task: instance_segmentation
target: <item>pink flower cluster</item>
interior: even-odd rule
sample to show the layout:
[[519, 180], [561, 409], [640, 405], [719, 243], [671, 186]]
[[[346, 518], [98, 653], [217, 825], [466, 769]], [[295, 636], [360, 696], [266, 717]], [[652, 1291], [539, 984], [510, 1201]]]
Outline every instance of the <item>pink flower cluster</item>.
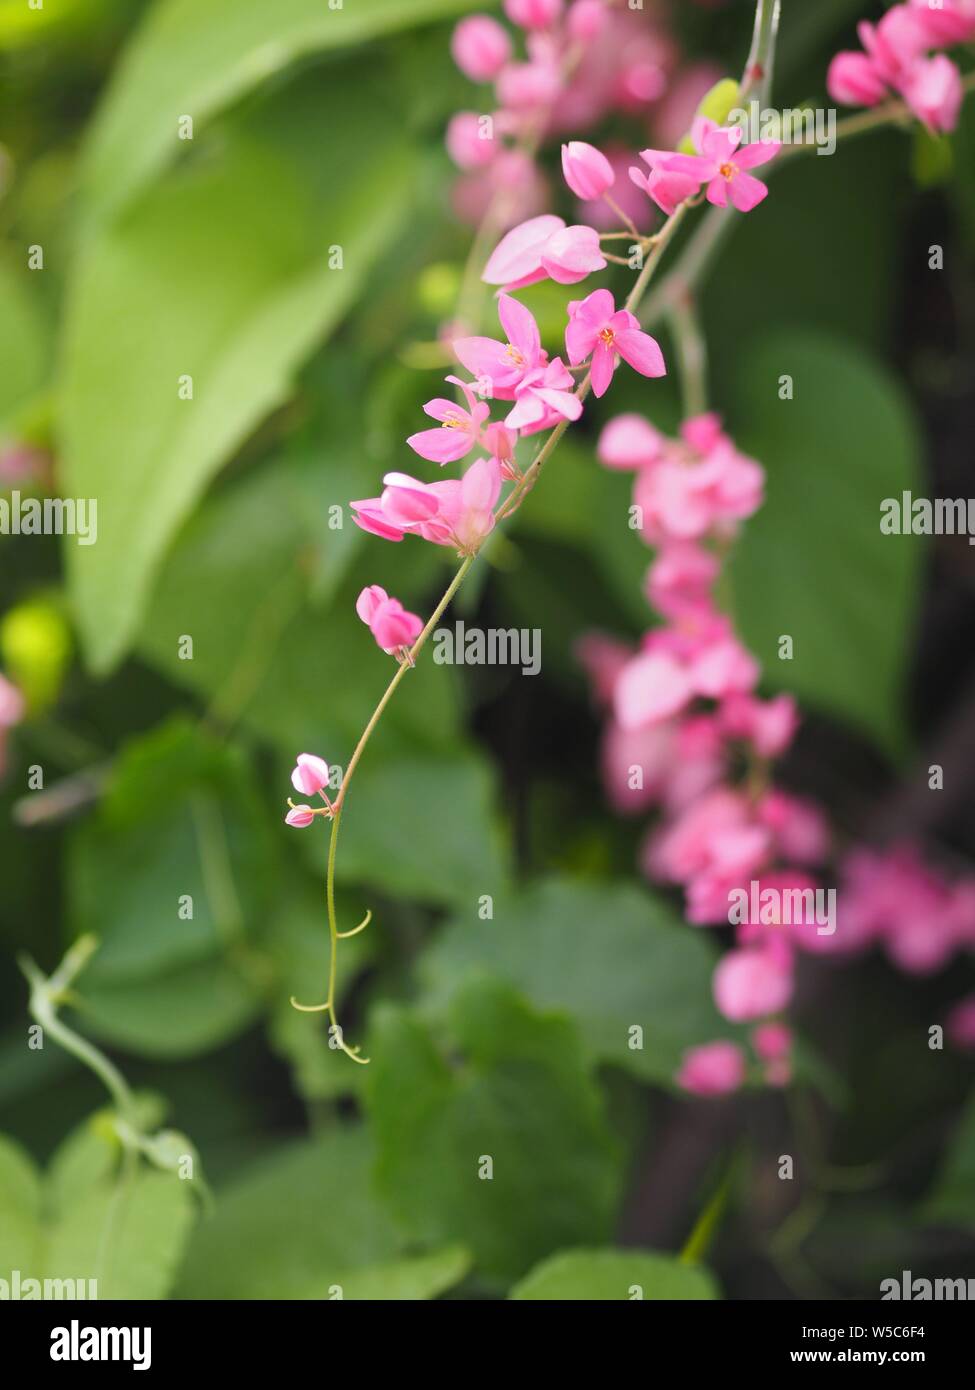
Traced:
[[631, 168], [629, 172], [632, 182], [647, 193], [667, 215], [671, 215], [678, 205], [705, 188], [708, 202], [719, 207], [732, 206], [743, 213], [754, 209], [768, 194], [767, 186], [748, 171], [773, 159], [780, 149], [779, 141], [763, 140], [741, 147], [742, 130], [734, 127], [719, 127], [716, 122], [705, 117], [698, 117], [692, 124], [691, 137], [696, 153], [692, 155], [649, 149], [641, 152], [641, 156], [652, 172], [648, 175], [638, 168]]
[[[574, 0], [570, 3], [511, 1], [505, 4], [505, 17], [523, 33], [524, 58], [516, 56], [515, 34], [489, 15], [473, 15], [461, 21], [453, 33], [452, 52], [459, 69], [476, 84], [493, 84], [493, 110], [458, 112], [447, 127], [447, 150], [461, 173], [453, 195], [457, 215], [477, 224], [491, 205], [502, 226], [510, 226], [543, 210], [547, 196], [546, 179], [533, 154], [537, 143], [567, 131], [583, 132], [614, 112], [645, 123], [646, 133], [654, 143], [677, 144], [689, 128], [700, 101], [723, 74], [708, 62], [681, 67], [679, 48], [664, 24], [661, 11], [620, 5], [611, 0]], [[563, 169], [570, 187], [579, 199], [586, 224], [603, 230], [616, 222], [600, 199], [615, 180], [617, 202], [641, 229], [647, 225], [647, 208], [625, 177], [635, 156], [621, 144], [608, 147], [602, 179], [593, 186], [586, 171], [575, 178], [572, 167], [574, 143], [564, 148]], [[688, 190], [701, 187], [700, 164], [683, 177]], [[713, 151], [698, 150], [698, 157], [713, 162]], [[759, 163], [756, 150], [745, 157]], [[745, 170], [744, 159], [732, 160]]]
[[[787, 751], [799, 726], [795, 701], [786, 694], [764, 701], [756, 692], [761, 671], [713, 600], [724, 546], [763, 502], [763, 469], [738, 451], [713, 414], [687, 420], [677, 440], [665, 437], [639, 415], [621, 415], [604, 427], [597, 450], [604, 467], [634, 472], [634, 515], [657, 554], [647, 574], [646, 594], [664, 623], [649, 630], [637, 649], [597, 633], [583, 639], [577, 652], [607, 717], [601, 758], [609, 801], [624, 815], [661, 810], [643, 843], [640, 865], [650, 880], [683, 887], [687, 920], [694, 925], [734, 924], [737, 943], [719, 962], [712, 981], [715, 1004], [729, 1022], [758, 1024], [751, 1036], [761, 1079], [778, 1086], [788, 1080], [790, 1044], [780, 1017], [791, 1003], [798, 950], [845, 955], [879, 944], [900, 969], [919, 975], [939, 970], [958, 949], [975, 949], [975, 877], [948, 884], [909, 844], [882, 851], [855, 849], [839, 865], [834, 922], [828, 924], [808, 908], [823, 885], [815, 871], [830, 855], [830, 833], [824, 816], [813, 803], [769, 785], [769, 763]], [[750, 1075], [746, 1055], [734, 1042], [714, 1042], [689, 1051], [678, 1074], [679, 1085], [699, 1095], [716, 1095], [736, 1090]], [[960, 1040], [969, 1037], [972, 1012], [961, 1009], [950, 1028]], [[804, 905], [798, 916], [781, 907], [786, 900]]]
[[875, 106], [893, 93], [900, 95], [914, 114], [933, 132], [949, 132], [955, 129], [963, 96], [962, 82], [958, 67], [943, 53], [932, 54], [932, 50], [975, 40], [975, 0], [912, 0], [891, 7], [877, 24], [861, 21], [857, 30], [863, 50], [841, 52], [832, 59], [827, 78], [828, 91], [834, 100], [846, 105]]
[[[500, 295], [499, 316], [507, 340], [460, 336], [451, 344], [458, 359], [475, 378], [466, 382], [452, 375], [446, 379], [462, 392], [465, 406], [437, 397], [423, 408], [440, 426], [411, 435], [407, 442], [420, 457], [444, 466], [479, 448], [485, 451], [459, 478], [429, 484], [403, 473], [387, 473], [381, 495], [351, 503], [358, 526], [386, 540], [401, 541], [408, 533], [454, 549], [461, 555], [474, 555], [494, 527], [502, 482], [519, 476], [514, 456], [517, 439], [579, 418], [583, 406], [572, 374], [560, 357], [551, 358], [542, 346], [538, 326], [530, 311], [511, 295]], [[589, 361], [594, 391], [600, 395], [606, 390], [621, 357], [645, 376], [660, 376], [666, 369], [656, 340], [639, 330], [636, 318], [626, 310], [617, 311], [610, 291], [598, 289], [584, 300], [571, 302], [565, 337], [568, 362], [580, 368]], [[486, 399], [499, 400], [509, 407], [503, 421], [492, 421]], [[361, 608], [360, 616], [373, 625]]]

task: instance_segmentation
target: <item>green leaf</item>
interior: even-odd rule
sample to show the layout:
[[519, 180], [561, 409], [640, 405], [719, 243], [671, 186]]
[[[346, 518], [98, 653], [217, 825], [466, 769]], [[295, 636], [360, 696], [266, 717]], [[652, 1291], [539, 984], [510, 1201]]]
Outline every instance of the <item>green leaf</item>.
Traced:
[[206, 737], [179, 718], [128, 745], [119, 760], [97, 815], [74, 831], [69, 854], [69, 911], [74, 935], [92, 932], [102, 944], [86, 971], [80, 990], [85, 1018], [102, 1036], [149, 1055], [181, 1056], [222, 1041], [250, 1021], [261, 999], [261, 980], [249, 947], [261, 927], [273, 877], [265, 817], [240, 750]]
[[949, 1226], [975, 1231], [975, 1100], [970, 1100], [961, 1117], [934, 1185], [921, 1209], [921, 1217], [928, 1224]]
[[[94, 122], [84, 160], [83, 182], [88, 208], [103, 217], [129, 199], [183, 150], [176, 124], [183, 115], [192, 116], [196, 138], [209, 118], [258, 84], [269, 82], [295, 61], [310, 54], [335, 50], [429, 21], [451, 18], [478, 7], [479, 0], [350, 0], [338, 8], [322, 0], [206, 0], [162, 0], [153, 6], [126, 52]], [[344, 155], [351, 157], [347, 143], [362, 114], [362, 102], [354, 102], [355, 124], [340, 119]]]
[[25, 258], [21, 266], [16, 268], [8, 256], [0, 257], [0, 444], [18, 408], [24, 405], [44, 384], [47, 372], [50, 346], [49, 333], [32, 279], [43, 272], [26, 269], [26, 253], [22, 252]]
[[565, 1244], [606, 1239], [620, 1192], [619, 1152], [605, 1125], [599, 1094], [588, 1077], [579, 1038], [567, 1020], [532, 1013], [509, 988], [482, 981], [459, 992], [450, 1016], [450, 1051], [444, 1052], [416, 1016], [402, 1007], [381, 1009], [370, 1044], [372, 1059], [365, 1092], [378, 1148], [377, 1173], [381, 1189], [416, 1236], [435, 1243], [459, 1240], [472, 1250], [478, 1270], [498, 1281], [517, 1277], [546, 1253]]
[[0, 1277], [7, 1278], [18, 1269], [22, 1279], [96, 1281], [98, 1299], [157, 1299], [167, 1296], [193, 1219], [195, 1206], [188, 1185], [173, 1176], [139, 1169], [128, 1179], [118, 1167], [118, 1144], [109, 1144], [87, 1122], [63, 1142], [53, 1159], [47, 1181], [43, 1180], [25, 1154], [9, 1140], [0, 1135]]
[[509, 1294], [515, 1300], [574, 1301], [653, 1300], [675, 1301], [712, 1300], [719, 1296], [710, 1273], [699, 1266], [684, 1263], [672, 1256], [634, 1250], [593, 1249], [565, 1251], [550, 1258], [531, 1271]]
[[[67, 315], [61, 425], [65, 490], [73, 495], [98, 498], [98, 545], [78, 546], [69, 538], [65, 555], [87, 661], [97, 673], [111, 669], [130, 645], [163, 557], [177, 529], [215, 472], [262, 419], [287, 398], [297, 366], [349, 309], [376, 257], [394, 234], [412, 193], [412, 153], [377, 84], [351, 72], [327, 83], [302, 81], [227, 124], [205, 155], [181, 168], [88, 240], [75, 265]], [[193, 399], [179, 397], [185, 377], [193, 378]], [[333, 247], [342, 247], [342, 266], [331, 261]]]
[[491, 806], [492, 790], [486, 761], [473, 755], [449, 759], [371, 760], [350, 785], [347, 811], [343, 813], [337, 873], [341, 881], [376, 883], [391, 894], [419, 898], [433, 903], [450, 905], [466, 902], [474, 913], [479, 895], [501, 893], [508, 881]]
[[461, 1246], [448, 1246], [433, 1252], [359, 1270], [346, 1276], [342, 1287], [344, 1299], [376, 1301], [413, 1301], [434, 1298], [460, 1281], [468, 1271], [471, 1261], [469, 1253]]
[[471, 976], [488, 973], [519, 989], [539, 1009], [558, 1009], [573, 1018], [589, 1056], [613, 1062], [641, 1078], [670, 1084], [685, 1048], [728, 1034], [711, 1001], [712, 950], [703, 933], [682, 923], [659, 898], [622, 884], [550, 880], [530, 889], [523, 896], [494, 903], [494, 920], [479, 920], [476, 903], [450, 924], [423, 956], [420, 968], [430, 1007], [440, 1011]]
[[[744, 639], [762, 663], [765, 682], [858, 727], [893, 755], [902, 752], [907, 738], [902, 701], [905, 670], [917, 607], [919, 573], [925, 547], [922, 539], [880, 533], [881, 502], [919, 488], [917, 424], [903, 393], [881, 367], [841, 341], [820, 334], [787, 332], [761, 339], [741, 351], [735, 401], [739, 443], [767, 469], [767, 502], [746, 526], [733, 554], [732, 578], [736, 616]], [[779, 638], [786, 633], [794, 639], [794, 660], [779, 660]], [[794, 400], [779, 400], [779, 377], [793, 377]]]
[[40, 1177], [29, 1155], [12, 1139], [0, 1134], [0, 1277], [9, 1279], [12, 1271], [18, 1268], [25, 1275], [32, 1275], [38, 1270], [42, 1247], [41, 1216], [43, 1195]]
[[411, 1262], [401, 1262], [402, 1238], [375, 1197], [370, 1176], [371, 1152], [364, 1130], [336, 1129], [318, 1138], [286, 1144], [256, 1162], [218, 1194], [214, 1216], [198, 1227], [187, 1257], [179, 1289], [181, 1297], [200, 1299], [327, 1299], [331, 1297], [398, 1297], [397, 1289], [409, 1289], [408, 1297], [430, 1297], [464, 1274], [465, 1262], [460, 1251], [437, 1251]]
[[118, 1191], [114, 1181], [88, 1191], [65, 1211], [48, 1239], [47, 1268], [52, 1276], [97, 1279], [98, 1299], [158, 1299], [166, 1297], [172, 1287], [185, 1243], [194, 1218], [193, 1201], [187, 1185], [176, 1176], [157, 1172], [139, 1172], [128, 1187]]

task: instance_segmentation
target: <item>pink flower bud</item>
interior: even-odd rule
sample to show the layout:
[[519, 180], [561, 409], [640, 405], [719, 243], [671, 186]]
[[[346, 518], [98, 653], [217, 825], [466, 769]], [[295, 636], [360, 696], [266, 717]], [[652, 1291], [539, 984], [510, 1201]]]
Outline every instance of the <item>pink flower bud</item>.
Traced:
[[463, 170], [484, 167], [493, 161], [500, 147], [493, 136], [491, 123], [475, 112], [457, 112], [448, 123], [445, 139], [447, 151], [456, 166]]
[[455, 28], [451, 42], [451, 52], [458, 67], [471, 81], [484, 82], [493, 80], [511, 56], [511, 42], [507, 31], [494, 19], [485, 15], [474, 15], [462, 20]]
[[583, 43], [592, 42], [602, 32], [608, 17], [603, 0], [575, 0], [570, 9], [567, 18], [567, 31], [571, 39]]
[[718, 1041], [687, 1050], [675, 1081], [682, 1089], [699, 1096], [715, 1096], [727, 1094], [738, 1090], [745, 1079], [745, 1060], [741, 1049], [732, 1042]]
[[782, 1011], [792, 996], [793, 974], [789, 956], [777, 950], [757, 948], [730, 951], [718, 964], [713, 981], [713, 992], [716, 1005], [723, 1015], [732, 1022], [740, 1022], [759, 1018]]
[[292, 773], [291, 780], [295, 789], [304, 795], [315, 795], [328, 785], [329, 777], [329, 769], [324, 760], [315, 755], [303, 753], [298, 756], [295, 768]]
[[579, 198], [588, 201], [600, 198], [615, 183], [615, 175], [612, 166], [606, 156], [593, 146], [584, 142], [574, 141], [562, 146], [562, 168], [567, 185]]
[[887, 90], [883, 79], [869, 56], [858, 52], [841, 52], [832, 59], [827, 73], [827, 90], [833, 100], [845, 105], [873, 106], [883, 100]]
[[25, 706], [24, 699], [17, 687], [0, 674], [0, 728], [10, 727], [18, 723], [23, 717]]
[[505, 13], [511, 22], [528, 29], [542, 29], [551, 26], [561, 14], [564, 0], [504, 0]]
[[620, 470], [637, 470], [645, 468], [656, 462], [662, 455], [665, 442], [663, 436], [643, 417], [634, 413], [627, 413], [614, 418], [604, 428], [597, 443], [597, 457], [605, 467]]
[[306, 805], [300, 805], [290, 809], [285, 818], [286, 823], [291, 826], [297, 828], [303, 828], [308, 826], [315, 820], [315, 814], [311, 808]]

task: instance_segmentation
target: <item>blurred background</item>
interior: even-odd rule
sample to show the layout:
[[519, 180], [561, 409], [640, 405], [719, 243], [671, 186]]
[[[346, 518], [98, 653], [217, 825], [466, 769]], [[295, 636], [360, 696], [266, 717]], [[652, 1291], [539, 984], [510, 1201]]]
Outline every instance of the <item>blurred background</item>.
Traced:
[[[362, 1068], [329, 1049], [322, 1019], [290, 1008], [326, 986], [325, 829], [288, 830], [282, 820], [297, 751], [344, 765], [392, 670], [353, 611], [360, 588], [377, 582], [425, 616], [451, 576], [451, 553], [417, 543], [387, 546], [352, 525], [348, 500], [373, 496], [390, 468], [423, 474], [404, 444], [449, 367], [448, 325], [494, 333], [494, 305], [467, 258], [486, 207], [495, 208], [481, 260], [504, 227], [542, 210], [585, 221], [559, 176], [558, 140], [580, 136], [620, 155], [677, 144], [706, 90], [743, 70], [754, 5], [650, 2], [626, 15], [627, 45], [547, 130], [536, 160], [458, 171], [443, 138], [451, 117], [493, 101], [451, 62], [450, 33], [461, 15], [501, 8], [457, 0], [154, 0], [69, 0], [37, 10], [0, 0], [0, 496], [98, 498], [98, 540], [0, 534], [0, 1002], [0, 1273], [99, 1278], [101, 1297], [378, 1298], [618, 1297], [636, 1283], [651, 1297], [875, 1298], [884, 1277], [975, 1277], [975, 1141], [970, 1020], [929, 1041], [974, 987], [970, 949], [908, 973], [879, 950], [802, 961], [791, 1019], [800, 1039], [791, 1083], [711, 1100], [688, 1098], [673, 1083], [687, 1048], [746, 1033], [718, 1017], [710, 972], [728, 933], [686, 926], [679, 897], [640, 875], [639, 848], [649, 817], [620, 818], [600, 783], [601, 721], [576, 652], [593, 629], [635, 642], [652, 619], [641, 589], [649, 552], [625, 524], [629, 482], [595, 463], [597, 431], [620, 410], [640, 410], [669, 432], [681, 418], [680, 382], [618, 375], [463, 589], [454, 613], [471, 625], [541, 629], [542, 672], [418, 663], [388, 711], [350, 791], [338, 865], [340, 924], [374, 921], [339, 957], [345, 1035], [374, 1058]], [[888, 129], [784, 165], [764, 207], [733, 225], [700, 289], [713, 407], [769, 475], [766, 506], [746, 527], [730, 567], [736, 622], [765, 667], [764, 691], [796, 694], [804, 721], [778, 781], [826, 809], [840, 845], [911, 843], [944, 881], [966, 883], [975, 849], [975, 554], [964, 537], [881, 537], [878, 505], [888, 495], [969, 496], [975, 419], [975, 101], [949, 140]], [[784, 1], [773, 103], [824, 105], [828, 60], [885, 7], [862, 0]], [[135, 1169], [101, 1079], [32, 1021], [19, 953], [50, 975], [72, 942], [91, 932], [101, 944], [74, 982], [62, 1016], [124, 1075], [145, 1140]], [[525, 293], [551, 346], [575, 291], [548, 284]], [[784, 412], [774, 383], [786, 371], [803, 386]], [[797, 634], [793, 662], [774, 660], [779, 634]], [[173, 1154], [190, 1154], [194, 1182], [175, 1177]]]

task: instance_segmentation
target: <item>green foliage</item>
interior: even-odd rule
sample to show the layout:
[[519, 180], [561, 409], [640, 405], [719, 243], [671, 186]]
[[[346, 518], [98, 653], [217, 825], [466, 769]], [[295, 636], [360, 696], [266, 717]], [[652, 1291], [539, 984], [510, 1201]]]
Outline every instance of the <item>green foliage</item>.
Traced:
[[387, 1006], [377, 1011], [371, 1043], [374, 1059], [367, 1082], [367, 1102], [378, 1149], [377, 1172], [381, 1189], [416, 1237], [434, 1242], [458, 1238], [473, 1251], [478, 1270], [501, 1282], [518, 1276], [547, 1251], [567, 1243], [607, 1238], [619, 1193], [619, 1153], [603, 1117], [599, 1095], [587, 1073], [580, 1039], [566, 1020], [533, 1012], [513, 991], [489, 982], [476, 982], [460, 990], [448, 1014], [449, 1051], [409, 1010]]
[[709, 1300], [718, 1296], [712, 1277], [701, 1267], [683, 1263], [674, 1257], [639, 1251], [593, 1250], [566, 1251], [545, 1260], [513, 1288], [509, 1296], [516, 1300], [571, 1301], [656, 1300], [672, 1301]]
[[[880, 533], [881, 502], [906, 490], [919, 491], [918, 429], [909, 405], [891, 377], [864, 354], [835, 338], [807, 333], [782, 333], [745, 344], [740, 354], [734, 417], [738, 439], [767, 469], [767, 502], [748, 525], [747, 543], [736, 548], [732, 568], [734, 607], [744, 640], [760, 659], [768, 683], [859, 727], [890, 753], [902, 753], [906, 738], [902, 691], [916, 610], [918, 570], [923, 560], [922, 541]], [[788, 634], [794, 640], [794, 660], [779, 660], [779, 637]], [[780, 399], [780, 377], [792, 377], [794, 399]]]
[[[0, 1135], [0, 1266], [6, 1279], [17, 1269], [22, 1279], [96, 1280], [98, 1299], [156, 1299], [168, 1296], [194, 1216], [194, 1202], [187, 1183], [170, 1174], [140, 1170], [130, 1174], [118, 1169], [118, 1153], [89, 1125], [68, 1139], [53, 1159], [49, 1176], [45, 1179], [22, 1150], [8, 1139]], [[75, 1180], [66, 1176], [69, 1163]]]
[[430, 1298], [463, 1276], [468, 1262], [464, 1251], [453, 1246], [406, 1258], [403, 1240], [372, 1192], [369, 1141], [361, 1130], [341, 1128], [314, 1139], [285, 1144], [258, 1161], [223, 1192], [213, 1219], [199, 1226], [189, 1249], [178, 1291], [180, 1297], [233, 1299]]
[[958, 1122], [937, 1177], [921, 1208], [920, 1215], [925, 1222], [970, 1230], [975, 1229], [975, 1099], [970, 1099]]
[[[488, 973], [517, 988], [537, 1009], [560, 1010], [573, 1020], [588, 1056], [617, 1064], [640, 1078], [669, 1085], [685, 1048], [710, 1040], [728, 1031], [712, 1006], [710, 989], [713, 955], [701, 933], [690, 932], [658, 897], [623, 885], [554, 880], [537, 884], [521, 896], [495, 902], [493, 921], [479, 921], [475, 902], [457, 916], [423, 958], [421, 969], [431, 1007], [438, 1009], [457, 998], [471, 977]], [[642, 1029], [642, 1047], [633, 1046], [633, 1028]]]

